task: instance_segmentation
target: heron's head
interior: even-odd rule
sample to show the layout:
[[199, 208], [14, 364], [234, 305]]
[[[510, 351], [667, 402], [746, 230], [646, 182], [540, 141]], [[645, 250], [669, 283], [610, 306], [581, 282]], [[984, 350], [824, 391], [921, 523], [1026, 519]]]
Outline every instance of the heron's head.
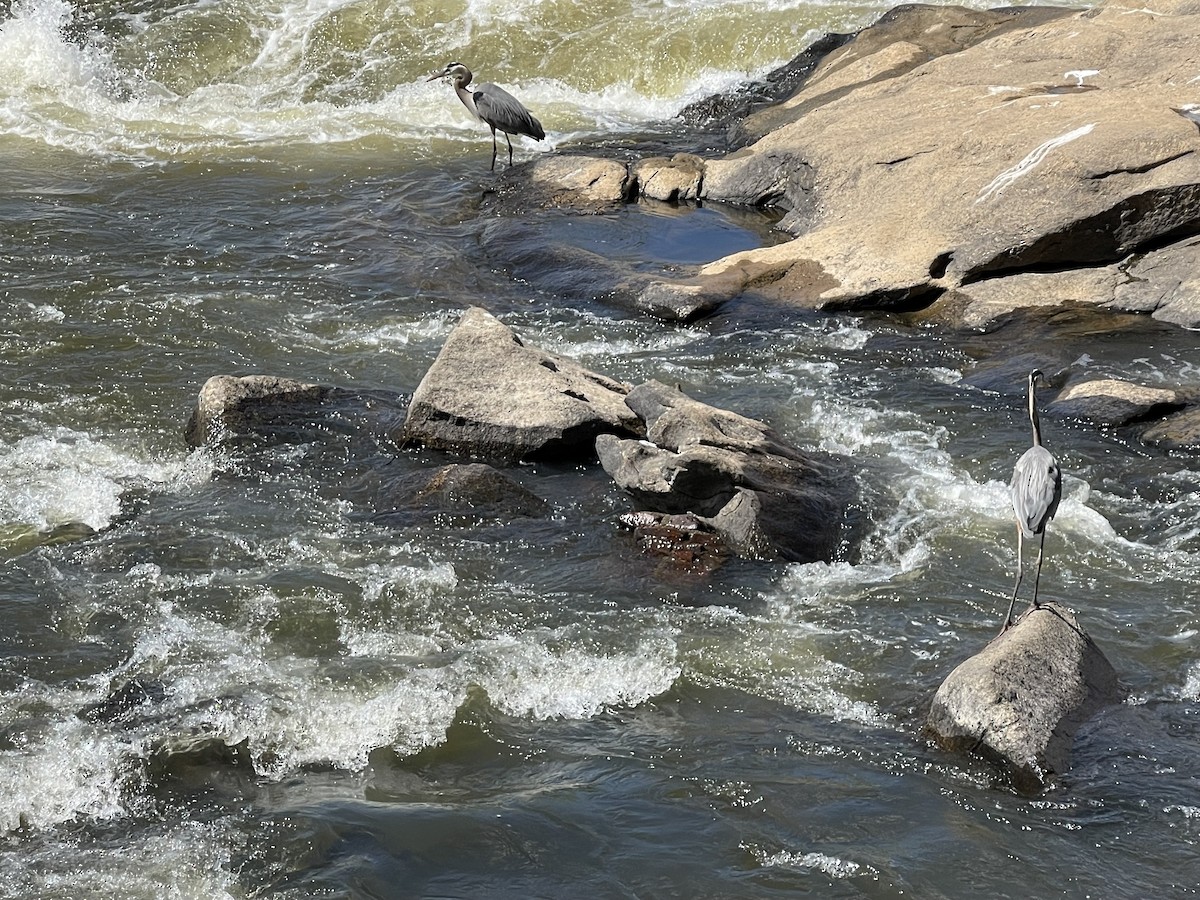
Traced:
[[449, 78], [457, 87], [465, 87], [472, 79], [472, 74], [466, 66], [458, 62], [451, 62], [446, 65], [444, 69], [430, 76], [426, 81], [432, 81], [444, 78]]
[[1029, 381], [1031, 384], [1036, 383], [1038, 379], [1045, 380], [1045, 376], [1042, 370], [1038, 369], [1033, 369], [1029, 375]]

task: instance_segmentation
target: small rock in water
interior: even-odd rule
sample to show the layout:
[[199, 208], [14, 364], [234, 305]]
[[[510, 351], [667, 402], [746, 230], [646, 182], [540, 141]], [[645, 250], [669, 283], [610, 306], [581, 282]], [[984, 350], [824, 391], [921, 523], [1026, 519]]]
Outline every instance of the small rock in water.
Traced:
[[1049, 411], [1057, 415], [1079, 418], [1104, 426], [1117, 427], [1169, 411], [1177, 411], [1183, 404], [1175, 390], [1146, 387], [1115, 379], [1093, 379], [1069, 385], [1049, 405]]
[[1074, 615], [1055, 603], [1042, 603], [979, 652], [956, 667], [936, 691], [927, 725], [939, 744], [947, 750], [981, 756], [1005, 768], [1017, 789], [1031, 793], [1040, 790], [1052, 776], [1064, 773], [1069, 767], [1072, 742], [1077, 729], [1104, 706], [1120, 702], [1124, 695], [1110, 662], [1080, 627]]

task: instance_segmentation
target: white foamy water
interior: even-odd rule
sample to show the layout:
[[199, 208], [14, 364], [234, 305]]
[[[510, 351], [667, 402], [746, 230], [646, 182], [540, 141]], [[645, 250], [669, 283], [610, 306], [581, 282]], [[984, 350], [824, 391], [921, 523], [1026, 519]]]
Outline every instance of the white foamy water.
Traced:
[[82, 523], [96, 530], [107, 527], [121, 510], [121, 496], [129, 488], [200, 482], [208, 477], [209, 466], [189, 464], [188, 458], [181, 455], [171, 460], [154, 459], [120, 447], [114, 442], [64, 428], [58, 428], [47, 434], [25, 437], [0, 448], [0, 522], [23, 524], [40, 531], [69, 523]]

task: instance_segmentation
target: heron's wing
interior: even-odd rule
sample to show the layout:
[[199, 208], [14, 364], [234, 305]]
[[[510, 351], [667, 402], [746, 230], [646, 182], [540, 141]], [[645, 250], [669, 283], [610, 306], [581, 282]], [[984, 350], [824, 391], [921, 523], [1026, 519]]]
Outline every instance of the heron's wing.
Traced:
[[490, 125], [509, 134], [527, 135], [537, 140], [544, 140], [545, 134], [539, 121], [514, 96], [492, 83], [479, 84], [474, 94], [475, 104], [481, 119]]
[[1011, 498], [1018, 524], [1026, 537], [1032, 537], [1044, 530], [1047, 523], [1055, 514], [1061, 498], [1061, 472], [1052, 454], [1042, 446], [1033, 446], [1022, 455], [1015, 466], [1010, 487]]

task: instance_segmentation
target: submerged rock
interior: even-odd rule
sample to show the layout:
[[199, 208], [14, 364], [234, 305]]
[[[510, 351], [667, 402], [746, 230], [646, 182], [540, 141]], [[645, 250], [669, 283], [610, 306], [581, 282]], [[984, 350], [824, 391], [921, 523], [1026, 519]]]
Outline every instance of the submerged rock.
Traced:
[[1006, 769], [1018, 790], [1037, 791], [1052, 777], [1068, 770], [1073, 739], [1078, 728], [1104, 706], [1120, 702], [1124, 695], [1112, 665], [1079, 625], [1074, 615], [1057, 604], [1047, 603], [1029, 612], [977, 654], [957, 666], [939, 687], [929, 712], [928, 727], [940, 745], [951, 751], [982, 756]]
[[447, 465], [390, 478], [378, 473], [370, 473], [371, 484], [364, 484], [362, 478], [353, 488], [358, 497], [369, 495], [369, 502], [375, 509], [377, 518], [393, 524], [409, 524], [439, 516], [444, 521], [444, 514], [453, 514], [471, 523], [484, 519], [502, 519], [539, 518], [550, 514], [550, 504], [503, 472], [483, 463]]
[[787, 444], [764, 423], [703, 404], [659, 382], [649, 382], [632, 390], [626, 402], [645, 423], [646, 440], [629, 440], [606, 434], [596, 439], [596, 450], [603, 467], [623, 490], [630, 494], [641, 509], [668, 515], [691, 515], [719, 536], [734, 554], [752, 559], [808, 562], [833, 559], [847, 537], [846, 515], [855, 483], [846, 466], [810, 456]]
[[239, 432], [281, 424], [298, 412], [305, 413], [319, 406], [329, 395], [332, 388], [281, 377], [265, 375], [231, 376], [221, 375], [209, 378], [202, 387], [185, 432], [185, 439], [189, 447], [214, 446], [224, 443]]
[[619, 519], [620, 524], [632, 531], [643, 553], [665, 559], [678, 571], [695, 574], [706, 574], [716, 570], [730, 555], [728, 543], [698, 517], [687, 513], [674, 515], [645, 511], [623, 514]]
[[628, 386], [588, 370], [571, 360], [524, 345], [513, 331], [481, 308], [471, 308], [464, 314], [414, 394], [398, 438], [401, 444], [412, 442], [457, 453], [511, 461], [527, 458], [574, 459], [590, 456], [596, 436], [604, 431], [636, 435], [640, 423], [624, 402]]
[[1149, 426], [1143, 430], [1140, 437], [1144, 443], [1166, 450], [1200, 451], [1200, 408], [1190, 408], [1169, 416]]

